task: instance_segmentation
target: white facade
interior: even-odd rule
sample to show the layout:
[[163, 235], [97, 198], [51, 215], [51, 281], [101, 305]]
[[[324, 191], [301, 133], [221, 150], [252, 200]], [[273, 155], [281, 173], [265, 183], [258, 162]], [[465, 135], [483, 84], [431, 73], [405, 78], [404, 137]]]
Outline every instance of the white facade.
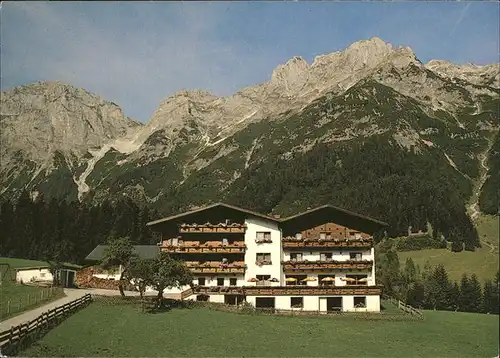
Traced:
[[[53, 283], [54, 279], [53, 275], [48, 267], [34, 267], [30, 268], [16, 268], [16, 281], [22, 283], [36, 282], [41, 283]], [[59, 281], [62, 284], [66, 287], [70, 287], [73, 283], [73, 281], [76, 275], [76, 270], [64, 268], [58, 271]]]
[[[270, 298], [274, 299], [274, 304], [276, 309], [286, 310], [309, 311], [314, 311], [327, 312], [327, 304], [328, 299], [342, 299], [342, 312], [380, 312], [380, 296], [376, 295], [358, 296], [351, 295], [335, 296], [326, 296], [308, 295], [302, 296], [296, 295], [294, 296], [277, 296], [273, 297], [265, 296], [247, 296], [245, 300], [255, 306], [256, 306], [256, 301], [261, 298]], [[354, 302], [356, 297], [364, 298], [365, 307], [355, 307]], [[294, 307], [292, 299], [298, 299], [298, 301], [302, 301], [302, 307]], [[210, 296], [210, 301], [212, 301], [212, 296]]]
[[18, 268], [16, 274], [16, 281], [24, 283], [38, 281], [48, 281], [53, 282], [53, 276], [49, 269], [50, 268], [28, 268], [26, 269]]
[[[245, 222], [247, 229], [245, 233], [245, 243], [246, 247], [245, 258], [246, 269], [245, 274], [245, 281], [260, 276], [270, 276], [270, 278], [276, 278], [279, 282], [269, 282], [269, 284], [279, 286], [284, 284], [284, 275], [281, 268], [281, 262], [283, 259], [283, 252], [281, 246], [281, 231], [276, 223], [254, 218], [247, 218]], [[257, 254], [269, 254], [270, 258], [271, 264], [258, 265], [256, 262], [258, 258]], [[271, 243], [256, 243], [258, 233], [270, 233]]]
[[[366, 277], [366, 285], [358, 286], [361, 288], [375, 286], [375, 261], [374, 248], [367, 249], [345, 248], [334, 248], [322, 251], [311, 249], [282, 249], [282, 233], [278, 223], [259, 218], [249, 217], [244, 221], [247, 227], [244, 238], [246, 249], [244, 256], [246, 268], [244, 275], [231, 276], [222, 274], [218, 275], [196, 274], [193, 284], [205, 287], [223, 286], [252, 287], [260, 286], [273, 287], [282, 287], [287, 285], [286, 276], [304, 276], [315, 280], [304, 282], [306, 286], [320, 287], [319, 275], [335, 277], [335, 281], [330, 287], [339, 287], [351, 286], [345, 279], [349, 276], [355, 275]], [[347, 312], [380, 312], [380, 295], [311, 295], [303, 294], [301, 295], [280, 295], [272, 296], [246, 295], [245, 300], [254, 306], [261, 300], [272, 300], [274, 309], [313, 311], [328, 312], [333, 308]], [[372, 268], [363, 270], [334, 270], [330, 273], [326, 272], [316, 273], [306, 272], [284, 273], [282, 262], [291, 260], [312, 262], [321, 261], [347, 262], [353, 260], [352, 254], [356, 254], [354, 260], [363, 261], [373, 261]], [[221, 292], [208, 293], [208, 301], [225, 303], [225, 295]], [[264, 237], [272, 242], [257, 243], [255, 239]], [[195, 293], [185, 299], [196, 300], [200, 293]], [[190, 287], [183, 287], [182, 290], [173, 290], [167, 293], [180, 293]], [[259, 257], [269, 261], [262, 265], [258, 265]], [[254, 278], [261, 278], [260, 282], [249, 282]], [[236, 284], [230, 282], [230, 278], [236, 278]], [[323, 253], [331, 253], [326, 260]], [[292, 257], [294, 253], [300, 253], [299, 257]], [[265, 279], [275, 279], [275, 282], [264, 280]], [[205, 278], [204, 282], [198, 279]], [[303, 286], [294, 286], [299, 289]]]

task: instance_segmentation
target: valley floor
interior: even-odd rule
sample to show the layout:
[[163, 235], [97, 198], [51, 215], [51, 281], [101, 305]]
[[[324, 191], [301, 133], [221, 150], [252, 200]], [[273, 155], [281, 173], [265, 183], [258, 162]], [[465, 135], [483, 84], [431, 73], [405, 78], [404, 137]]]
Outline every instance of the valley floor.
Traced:
[[463, 313], [426, 311], [424, 321], [355, 320], [341, 317], [292, 317], [257, 315], [241, 315], [202, 308], [180, 308], [156, 314], [143, 313], [135, 306], [110, 306], [95, 302], [78, 312], [48, 333], [44, 338], [21, 354], [25, 356], [37, 357], [63, 356], [67, 357], [86, 356], [190, 356], [284, 356], [346, 356], [359, 357], [366, 356], [431, 357], [492, 357], [497, 355], [499, 334], [498, 316]]

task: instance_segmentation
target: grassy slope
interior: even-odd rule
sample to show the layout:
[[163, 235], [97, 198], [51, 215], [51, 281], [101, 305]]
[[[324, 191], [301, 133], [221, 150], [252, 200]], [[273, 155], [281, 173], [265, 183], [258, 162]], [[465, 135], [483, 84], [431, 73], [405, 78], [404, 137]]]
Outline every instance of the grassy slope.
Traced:
[[44, 261], [31, 260], [14, 258], [0, 257], [0, 264], [9, 264], [11, 268], [16, 268], [37, 267], [43, 267], [48, 266], [48, 263]]
[[35, 286], [31, 286], [15, 283], [7, 280], [2, 283], [0, 291], [0, 320], [19, 314], [62, 297], [65, 295], [61, 290], [52, 292], [52, 296], [49, 297], [49, 289]]
[[130, 306], [103, 306], [95, 303], [66, 320], [62, 325], [52, 330], [39, 342], [24, 352], [23, 356], [191, 356], [346, 356], [390, 356], [491, 357], [497, 355], [499, 334], [498, 316], [448, 312], [426, 312], [425, 321], [359, 321], [337, 317], [292, 317], [240, 315], [203, 309], [175, 309], [169, 312], [156, 314], [141, 314], [138, 309]]
[[[14, 258], [4, 257], [0, 257], [0, 265], [5, 264], [10, 265], [10, 268], [21, 268], [42, 267], [49, 267], [48, 262], [44, 261]], [[63, 263], [63, 266], [69, 268], [75, 268], [77, 269], [83, 266], [69, 263]]]
[[21, 284], [11, 281], [15, 279], [15, 273], [14, 268], [39, 267], [44, 267], [48, 266], [47, 262], [41, 261], [13, 258], [0, 257], [0, 272], [2, 276], [2, 283], [0, 287], [0, 320], [19, 314], [25, 311], [39, 306], [64, 296], [64, 294], [60, 292], [55, 293], [52, 297], [48, 297], [49, 289], [40, 287]]
[[398, 253], [401, 262], [403, 265], [407, 257], [411, 257], [422, 269], [428, 259], [431, 265], [443, 264], [447, 270], [452, 280], [459, 280], [464, 272], [470, 274], [475, 273], [481, 281], [493, 278], [499, 268], [499, 227], [500, 221], [498, 216], [480, 215], [476, 223], [477, 230], [483, 247], [473, 252], [466, 252], [454, 253], [445, 249], [432, 249], [417, 251], [402, 252]]

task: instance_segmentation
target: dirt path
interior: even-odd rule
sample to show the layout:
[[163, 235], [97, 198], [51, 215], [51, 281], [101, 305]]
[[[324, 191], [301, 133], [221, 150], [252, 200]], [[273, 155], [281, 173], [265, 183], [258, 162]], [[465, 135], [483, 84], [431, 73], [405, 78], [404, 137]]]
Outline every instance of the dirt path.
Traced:
[[495, 246], [486, 241], [482, 240], [480, 240], [482, 244], [483, 244], [489, 247], [490, 248], [489, 253], [493, 253], [496, 248]]
[[[11, 328], [10, 327], [18, 325], [34, 319], [43, 313], [82, 297], [88, 293], [96, 295], [102, 295], [115, 296], [119, 295], [119, 291], [115, 290], [93, 289], [64, 289], [66, 296], [56, 300], [13, 317], [4, 321], [0, 321], [0, 332]], [[127, 296], [137, 296], [138, 292], [125, 291]], [[155, 291], [149, 294], [156, 294]]]

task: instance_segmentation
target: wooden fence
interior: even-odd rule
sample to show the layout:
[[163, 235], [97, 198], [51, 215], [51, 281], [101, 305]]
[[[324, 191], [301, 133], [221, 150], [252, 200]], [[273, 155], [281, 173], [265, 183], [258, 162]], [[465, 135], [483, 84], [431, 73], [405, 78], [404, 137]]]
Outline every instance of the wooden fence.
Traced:
[[19, 295], [12, 299], [2, 300], [0, 307], [0, 319], [4, 319], [10, 316], [24, 311], [28, 308], [35, 306], [42, 302], [45, 302], [55, 297], [63, 296], [64, 290], [60, 287], [52, 287], [48, 288], [43, 288], [38, 291], [33, 292]]
[[396, 306], [401, 310], [411, 315], [418, 317], [419, 319], [423, 319], [423, 312], [407, 304], [402, 301], [389, 296], [383, 295], [383, 299], [387, 300]]
[[42, 336], [70, 315], [79, 309], [88, 305], [92, 300], [91, 294], [87, 294], [80, 298], [48, 311], [42, 314], [36, 318], [30, 321], [20, 325], [11, 327], [11, 328], [0, 333], [0, 356], [5, 355], [13, 355], [27, 346], [38, 338]]

